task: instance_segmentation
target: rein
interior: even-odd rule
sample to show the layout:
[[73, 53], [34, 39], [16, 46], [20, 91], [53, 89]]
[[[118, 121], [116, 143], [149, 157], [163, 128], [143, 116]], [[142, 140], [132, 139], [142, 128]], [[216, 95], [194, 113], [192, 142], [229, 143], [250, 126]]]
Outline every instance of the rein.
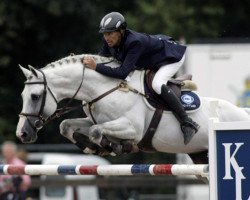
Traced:
[[[61, 108], [59, 108], [50, 116], [42, 121], [42, 126], [53, 120], [57, 118], [59, 118], [63, 115], [72, 111], [75, 110], [81, 106], [69, 107], [71, 106], [69, 106], [78, 93], [82, 85], [84, 77], [85, 69], [85, 67], [83, 67], [83, 71], [81, 81], [75, 93], [74, 94], [67, 103], [66, 105]], [[52, 91], [48, 88], [50, 87], [47, 87], [50, 91]], [[56, 103], [58, 104], [57, 100]]]
[[[129, 92], [130, 91], [134, 93], [142, 96], [146, 98], [150, 98], [148, 96], [133, 88], [128, 85], [126, 81], [122, 81], [115, 87], [102, 94], [89, 102], [87, 102], [79, 106], [69, 106], [78, 93], [82, 85], [84, 77], [85, 69], [85, 67], [83, 67], [82, 79], [75, 93], [74, 94], [67, 103], [66, 105], [61, 108], [56, 109], [56, 110], [52, 115], [47, 118], [44, 117], [43, 114], [44, 109], [46, 100], [47, 93], [47, 89], [51, 94], [56, 103], [58, 104], [58, 102], [55, 96], [52, 91], [47, 84], [46, 76], [45, 75], [43, 71], [38, 69], [37, 70], [42, 73], [43, 77], [43, 81], [31, 82], [25, 82], [25, 84], [43, 84], [44, 86], [41, 106], [39, 110], [38, 114], [32, 113], [26, 113], [22, 112], [18, 115], [27, 117], [28, 122], [30, 125], [34, 130], [39, 129], [41, 129], [44, 125], [57, 118], [59, 118], [63, 115], [67, 113], [71, 112], [79, 108], [81, 108], [87, 106], [91, 117], [94, 124], [97, 124], [92, 112], [92, 105], [103, 98], [115, 91], [120, 90], [125, 92]], [[36, 119], [34, 126], [31, 122], [28, 117], [32, 117], [37, 117], [38, 119], [37, 121]]]
[[115, 91], [119, 89], [120, 90], [126, 92], [130, 91], [136, 94], [138, 94], [146, 98], [150, 98], [148, 96], [131, 87], [126, 83], [128, 82], [122, 81], [117, 85], [117, 86], [104, 93], [96, 98], [89, 102], [86, 102], [86, 103], [82, 105], [82, 107], [87, 106], [93, 122], [95, 123], [93, 124], [97, 124], [97, 123], [92, 113], [92, 109], [91, 108], [94, 103], [98, 101]]

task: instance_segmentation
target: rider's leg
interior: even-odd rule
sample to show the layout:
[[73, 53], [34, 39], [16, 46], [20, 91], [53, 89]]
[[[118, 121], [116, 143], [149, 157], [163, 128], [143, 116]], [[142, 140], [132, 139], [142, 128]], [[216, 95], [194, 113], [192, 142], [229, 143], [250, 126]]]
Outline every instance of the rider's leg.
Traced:
[[189, 118], [180, 101], [173, 91], [172, 92], [171, 88], [166, 85], [167, 81], [175, 74], [182, 65], [185, 57], [183, 57], [179, 62], [163, 66], [158, 70], [155, 76], [153, 81], [152, 86], [156, 93], [158, 93], [164, 100], [168, 105], [175, 115], [180, 122], [181, 124], [181, 129], [183, 133], [184, 137], [184, 144], [188, 144], [194, 135], [198, 130], [199, 129], [199, 125], [190, 118]]
[[162, 89], [161, 96], [168, 105], [173, 112], [174, 112], [177, 117], [177, 118], [181, 123], [181, 129], [184, 135], [184, 144], [188, 144], [194, 135], [198, 130], [199, 129], [199, 125], [190, 118], [188, 116], [180, 102], [178, 98], [175, 94], [171, 89], [171, 88], [165, 85], [162, 85]]

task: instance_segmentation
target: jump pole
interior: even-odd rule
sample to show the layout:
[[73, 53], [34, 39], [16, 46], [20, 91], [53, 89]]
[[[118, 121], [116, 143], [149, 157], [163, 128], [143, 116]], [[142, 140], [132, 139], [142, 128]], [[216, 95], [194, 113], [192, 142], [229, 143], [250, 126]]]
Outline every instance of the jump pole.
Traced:
[[70, 165], [23, 165], [25, 166], [17, 165], [0, 165], [0, 174], [11, 175], [32, 175], [30, 176], [37, 175], [89, 175], [112, 176], [121, 176], [144, 175], [177, 175], [175, 176], [184, 175], [199, 175], [204, 177], [208, 177], [208, 165], [202, 165], [204, 164], [197, 165], [175, 164], [133, 164], [129, 165]]

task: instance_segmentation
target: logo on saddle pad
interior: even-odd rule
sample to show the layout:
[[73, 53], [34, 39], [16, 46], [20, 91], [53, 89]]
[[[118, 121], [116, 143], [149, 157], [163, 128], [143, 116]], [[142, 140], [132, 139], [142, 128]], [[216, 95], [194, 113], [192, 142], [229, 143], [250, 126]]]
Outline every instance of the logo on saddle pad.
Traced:
[[181, 93], [180, 100], [183, 106], [187, 111], [194, 110], [198, 109], [200, 106], [200, 100], [197, 94], [191, 91], [181, 91]]
[[194, 102], [194, 98], [191, 96], [187, 94], [185, 94], [181, 96], [181, 99], [184, 103], [189, 104], [193, 103]]

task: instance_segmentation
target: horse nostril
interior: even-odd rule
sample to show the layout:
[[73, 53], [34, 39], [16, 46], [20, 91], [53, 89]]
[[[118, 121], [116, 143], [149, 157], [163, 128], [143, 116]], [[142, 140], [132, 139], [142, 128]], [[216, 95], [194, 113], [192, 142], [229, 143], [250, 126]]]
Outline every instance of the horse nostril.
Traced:
[[23, 139], [27, 137], [28, 134], [26, 132], [22, 132], [21, 137], [22, 139], [23, 137]]

